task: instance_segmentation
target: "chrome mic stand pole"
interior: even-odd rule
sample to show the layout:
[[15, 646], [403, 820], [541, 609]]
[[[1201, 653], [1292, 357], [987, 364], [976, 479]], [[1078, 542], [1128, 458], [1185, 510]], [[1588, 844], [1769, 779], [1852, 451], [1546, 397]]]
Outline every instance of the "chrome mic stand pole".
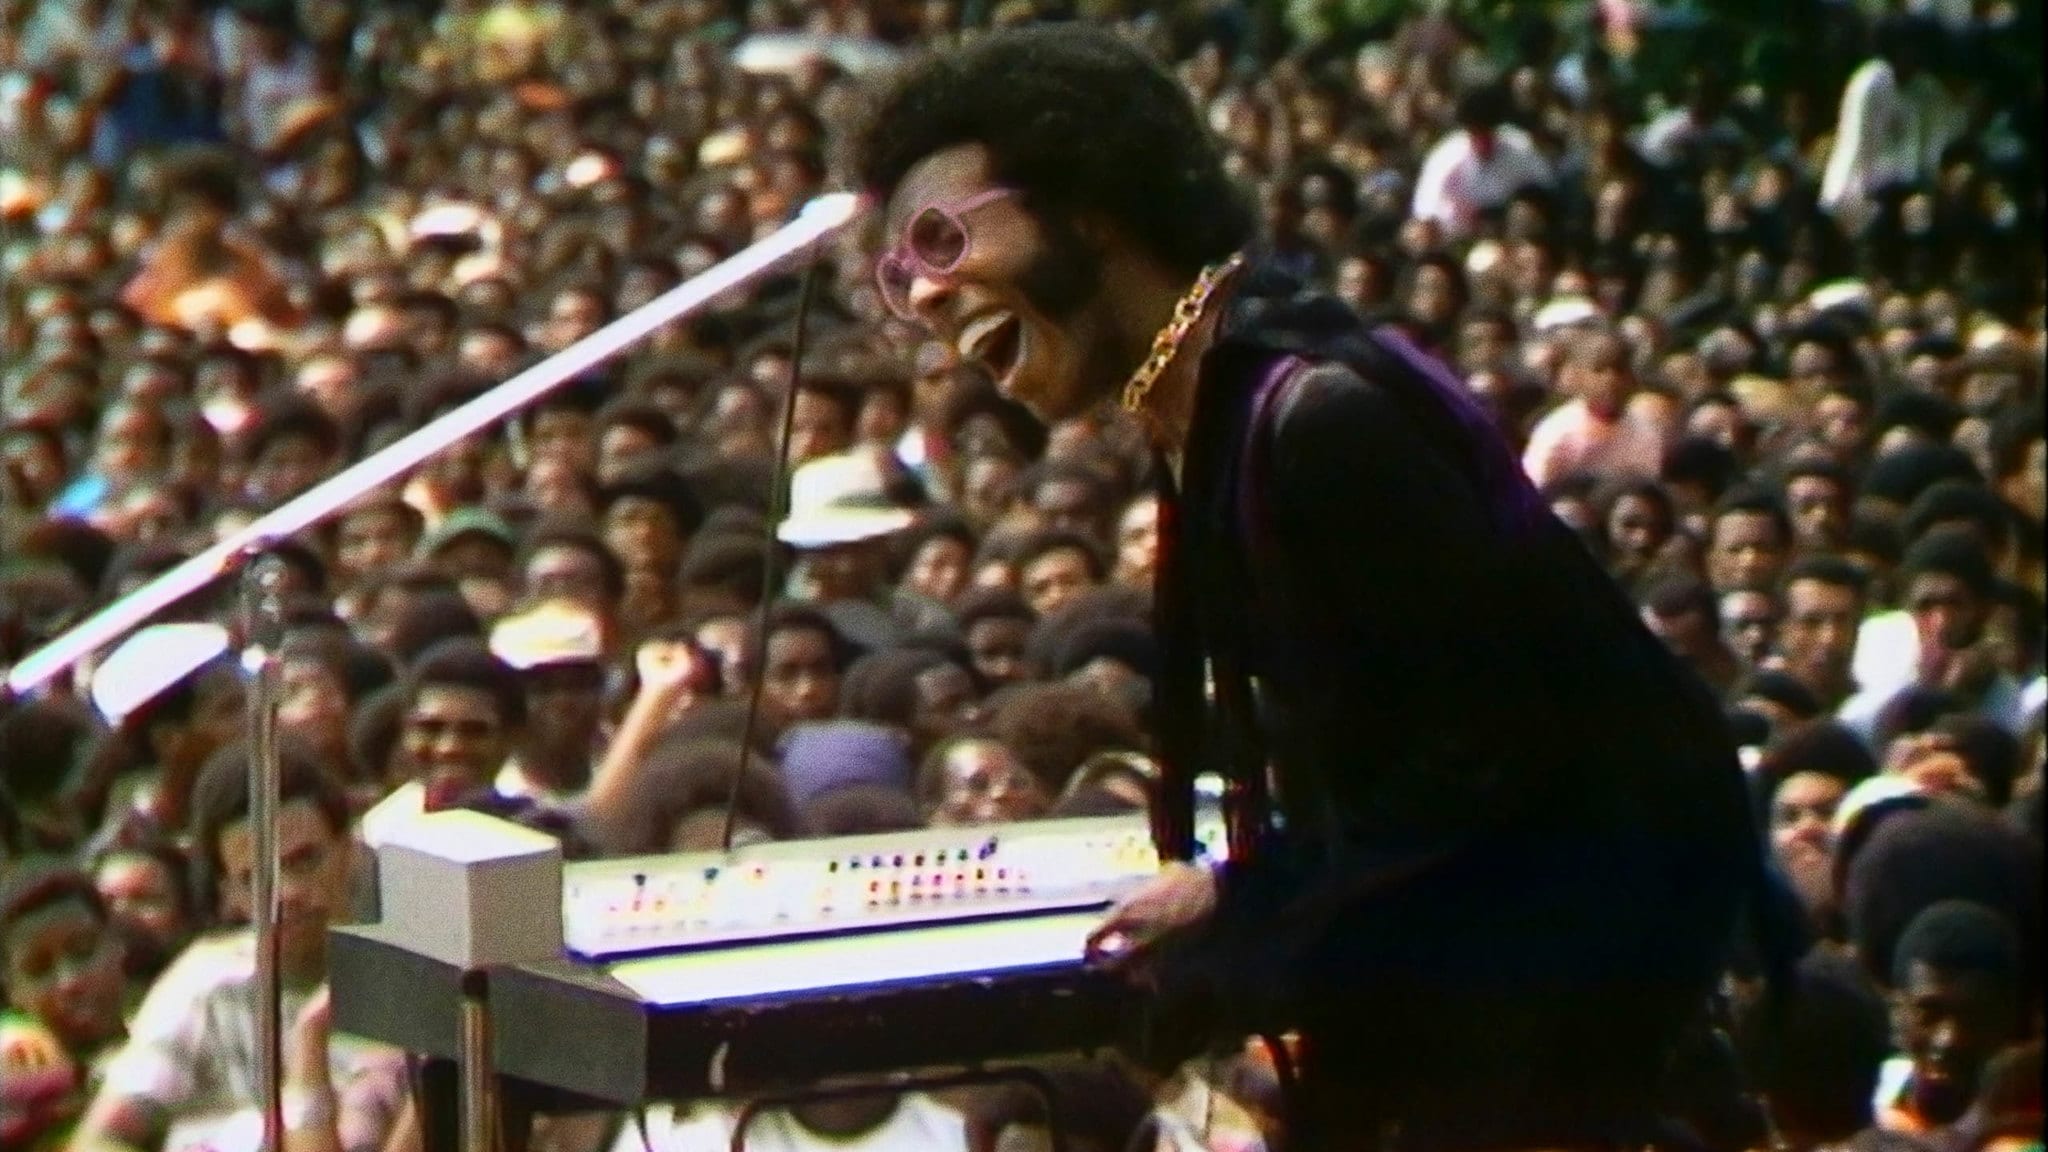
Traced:
[[461, 981], [458, 1028], [459, 1082], [459, 1139], [461, 1152], [494, 1152], [497, 1145], [498, 1096], [491, 1046], [491, 1028], [486, 987], [481, 973], [465, 973]]
[[280, 858], [277, 831], [281, 770], [276, 724], [278, 684], [278, 654], [284, 628], [283, 592], [287, 566], [279, 557], [266, 553], [258, 555], [243, 574], [242, 597], [248, 632], [243, 664], [251, 676], [247, 708], [250, 754], [249, 789], [255, 863], [251, 911], [255, 935], [256, 1014], [264, 1152], [283, 1152], [285, 1133], [282, 1102], [282, 995], [278, 932]]

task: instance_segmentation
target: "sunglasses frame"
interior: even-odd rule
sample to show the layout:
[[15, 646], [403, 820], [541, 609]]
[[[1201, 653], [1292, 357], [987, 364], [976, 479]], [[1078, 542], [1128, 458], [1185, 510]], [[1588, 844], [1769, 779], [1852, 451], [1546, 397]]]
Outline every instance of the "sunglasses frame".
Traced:
[[[953, 201], [934, 201], [921, 206], [906, 219], [895, 245], [877, 259], [875, 269], [876, 287], [884, 306], [901, 320], [915, 319], [907, 294], [900, 304], [893, 298], [888, 279], [893, 272], [908, 273], [906, 282], [921, 276], [948, 276], [956, 270], [972, 249], [972, 233], [965, 220], [966, 214], [994, 202], [1021, 195], [1019, 189], [997, 186]], [[920, 221], [935, 211], [959, 231], [963, 241], [958, 255], [945, 264], [931, 262], [918, 253], [910, 236]]]

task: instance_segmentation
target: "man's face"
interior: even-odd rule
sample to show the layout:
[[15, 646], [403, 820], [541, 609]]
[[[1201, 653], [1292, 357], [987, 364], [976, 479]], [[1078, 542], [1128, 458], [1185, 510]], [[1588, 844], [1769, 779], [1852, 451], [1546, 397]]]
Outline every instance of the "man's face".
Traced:
[[453, 685], [425, 685], [404, 718], [401, 734], [401, 749], [412, 772], [424, 778], [430, 792], [462, 791], [490, 783], [510, 753], [510, 734], [495, 697], [482, 689]]
[[531, 433], [532, 451], [536, 457], [563, 461], [580, 469], [589, 467], [595, 455], [595, 423], [589, 414], [573, 409], [555, 408], [541, 411], [534, 416]]
[[494, 379], [508, 377], [515, 371], [521, 354], [520, 348], [506, 334], [489, 330], [474, 332], [464, 335], [459, 343], [457, 357], [461, 366]]
[[163, 426], [151, 410], [130, 404], [122, 404], [109, 411], [99, 427], [96, 439], [96, 463], [104, 475], [117, 483], [130, 482], [160, 467], [163, 462]]
[[1821, 773], [1800, 772], [1793, 774], [1778, 787], [1771, 803], [1770, 826], [1773, 849], [1788, 871], [1799, 873], [1816, 864], [1825, 865], [1831, 861], [1834, 847], [1832, 824], [1835, 812], [1845, 792], [1842, 780]]
[[317, 748], [346, 752], [349, 708], [344, 686], [326, 664], [317, 661], [302, 659], [286, 659], [279, 670], [278, 723], [281, 729]]
[[2048, 443], [2036, 438], [2027, 445], [2021, 468], [2012, 476], [2000, 482], [2000, 491], [2007, 501], [2038, 525], [2044, 517], [2044, 504], [2048, 504]]
[[1073, 548], [1057, 548], [1038, 556], [1025, 565], [1020, 574], [1020, 582], [1027, 602], [1041, 617], [1050, 616], [1070, 604], [1094, 583], [1087, 557]]
[[1709, 620], [1699, 612], [1689, 611], [1668, 617], [1645, 607], [1642, 614], [1645, 624], [1678, 659], [1697, 669], [1716, 650], [1718, 638]]
[[810, 628], [786, 628], [769, 637], [763, 671], [763, 701], [770, 708], [771, 718], [784, 724], [827, 719], [837, 710], [841, 679], [830, 639]]
[[1117, 568], [1120, 579], [1136, 587], [1148, 588], [1152, 586], [1158, 551], [1158, 506], [1156, 500], [1146, 498], [1135, 502], [1127, 508], [1119, 522], [1117, 544]]
[[942, 603], [950, 602], [965, 587], [973, 552], [963, 540], [949, 536], [934, 536], [926, 541], [916, 553], [905, 576], [905, 584], [914, 591]]
[[931, 821], [938, 826], [972, 826], [1028, 820], [1045, 812], [1049, 802], [1040, 783], [1006, 746], [993, 741], [977, 740], [957, 745], [947, 754], [944, 764], [944, 792]]
[[489, 444], [482, 433], [463, 438], [443, 449], [422, 468], [422, 475], [454, 502], [465, 503], [480, 499], [484, 489], [484, 472], [490, 456]]
[[1823, 345], [1806, 341], [1795, 346], [1788, 360], [1788, 379], [1795, 389], [1804, 390], [1806, 395], [1814, 395], [1839, 379], [1838, 363], [1835, 352]]
[[1567, 393], [1582, 400], [1590, 412], [1603, 419], [1615, 419], [1620, 415], [1633, 387], [1626, 348], [1618, 338], [1604, 334], [1592, 334], [1581, 337], [1568, 352], [1563, 372], [1563, 384]]
[[963, 668], [947, 662], [919, 674], [914, 681], [916, 701], [912, 719], [913, 736], [926, 746], [965, 726], [971, 719], [976, 703], [973, 681]]
[[1030, 672], [1024, 654], [1032, 624], [1024, 620], [992, 617], [976, 621], [967, 631], [966, 639], [975, 672], [990, 689], [1025, 680]]
[[447, 542], [433, 553], [432, 562], [452, 579], [486, 578], [497, 579], [507, 576], [514, 559], [511, 549], [504, 541], [481, 532], [466, 532]]
[[1773, 646], [1778, 619], [1778, 608], [1775, 597], [1760, 591], [1746, 590], [1728, 594], [1721, 602], [1724, 636], [1745, 664], [1754, 667], [1767, 657]]
[[539, 343], [550, 350], [559, 351], [596, 331], [605, 322], [604, 305], [597, 298], [581, 292], [559, 294], [551, 303], [547, 319], [541, 327]]
[[1669, 536], [1671, 528], [1664, 510], [1650, 500], [1633, 494], [1616, 500], [1608, 519], [1607, 532], [1617, 560], [1627, 571], [1637, 571], [1648, 565]]
[[873, 597], [881, 585], [881, 558], [875, 541], [862, 541], [803, 551], [798, 557], [793, 582], [804, 598], [823, 603], [845, 600], [861, 600]]
[[[346, 913], [351, 842], [345, 833], [332, 829], [318, 806], [310, 798], [287, 802], [278, 809], [277, 840], [279, 854], [280, 948], [286, 973], [297, 979], [316, 978], [324, 973], [327, 929]], [[254, 872], [257, 862], [254, 832], [245, 819], [223, 829], [218, 847], [222, 911], [231, 921], [246, 921], [252, 914]]]
[[1039, 485], [1033, 496], [1033, 507], [1045, 527], [1080, 533], [1098, 541], [1106, 528], [1101, 496], [1091, 485], [1075, 480], [1053, 480]]
[[1807, 549], [1824, 550], [1835, 548], [1845, 539], [1849, 525], [1849, 503], [1842, 485], [1829, 477], [1808, 475], [1795, 477], [1787, 485], [1787, 500], [1798, 542]]
[[1809, 687], [1831, 692], [1844, 685], [1853, 662], [1862, 610], [1862, 598], [1855, 589], [1814, 580], [1795, 580], [1786, 591], [1784, 620], [1778, 643], [1788, 671]]
[[[916, 275], [908, 287], [908, 305], [917, 320], [964, 358], [985, 366], [1000, 390], [1050, 424], [1091, 409], [1137, 362], [1138, 351], [1117, 333], [1104, 303], [1100, 258], [1073, 230], [1035, 216], [1017, 195], [994, 199], [953, 217], [967, 238], [950, 273]], [[936, 152], [913, 167], [889, 199], [882, 226], [885, 243], [893, 246], [928, 236], [942, 213], [996, 187], [986, 148], [970, 143]], [[953, 253], [935, 244], [931, 251]]]
[[1914, 577], [1904, 593], [1904, 605], [1913, 617], [1923, 650], [1953, 652], [1973, 645], [1982, 637], [1987, 613], [1985, 601], [1960, 580], [1946, 573], [1927, 572]]
[[604, 669], [593, 661], [542, 666], [528, 670], [521, 675], [527, 703], [527, 747], [536, 757], [558, 765], [588, 768], [589, 758], [603, 718]]
[[0, 944], [3, 948], [8, 1006], [40, 1021], [74, 1054], [90, 1054], [121, 1033], [123, 980], [117, 939], [100, 917], [80, 899], [70, 898], [45, 907], [14, 923]]
[[271, 504], [280, 503], [309, 489], [326, 474], [328, 463], [327, 457], [317, 442], [308, 437], [282, 436], [267, 444], [253, 463], [246, 482], [249, 493], [260, 501]]
[[1942, 1124], [1952, 1123], [1963, 1114], [1975, 1097], [1984, 1065], [2014, 1037], [2014, 1010], [2009, 998], [1989, 975], [1970, 972], [1949, 972], [1918, 961], [1910, 965], [1905, 984], [1893, 993], [1893, 1027], [1895, 1044], [1913, 1063], [1912, 1095], [1915, 1108], [1925, 1119]]
[[1766, 513], [1737, 511], [1724, 514], [1714, 521], [1709, 559], [1709, 576], [1716, 590], [1723, 592], [1751, 589], [1768, 589], [1775, 585], [1786, 558], [1786, 542], [1781, 539], [1775, 520]]
[[973, 524], [985, 528], [1002, 515], [1011, 496], [1013, 486], [1019, 471], [1017, 464], [1006, 456], [978, 455], [969, 460], [963, 478], [961, 500], [962, 511]]
[[177, 731], [174, 747], [166, 751], [163, 758], [196, 768], [221, 748], [238, 739], [243, 733], [245, 695], [237, 680], [223, 679], [210, 682], [200, 694], [190, 722]]
[[603, 536], [607, 545], [627, 568], [669, 576], [674, 571], [682, 549], [682, 538], [672, 514], [661, 504], [646, 496], [621, 496], [605, 512], [603, 518]]
[[850, 447], [852, 432], [852, 413], [837, 399], [814, 391], [805, 390], [797, 392], [792, 413], [790, 452], [792, 466], [843, 451]]
[[583, 547], [551, 546], [537, 550], [527, 561], [523, 575], [527, 594], [534, 599], [568, 599], [596, 611], [606, 611], [611, 607], [602, 561]]
[[1501, 367], [1507, 363], [1514, 346], [1514, 335], [1512, 329], [1489, 318], [1468, 321], [1461, 326], [1458, 343], [1458, 360], [1460, 369], [1468, 373]]
[[95, 871], [95, 885], [115, 922], [125, 928], [131, 939], [145, 944], [166, 959], [185, 931], [185, 918], [176, 877], [161, 860], [143, 853], [114, 853], [103, 860]]

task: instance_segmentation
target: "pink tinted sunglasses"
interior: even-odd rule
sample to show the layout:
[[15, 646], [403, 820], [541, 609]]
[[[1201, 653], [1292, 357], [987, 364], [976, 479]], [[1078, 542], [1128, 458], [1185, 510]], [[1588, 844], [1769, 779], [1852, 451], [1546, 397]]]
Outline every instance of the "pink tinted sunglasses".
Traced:
[[1018, 194], [1017, 189], [991, 188], [959, 200], [930, 204], [920, 209], [907, 220], [897, 245], [877, 261], [876, 278], [883, 303], [899, 318], [915, 319], [910, 300], [911, 285], [920, 277], [945, 276], [955, 271], [971, 249], [971, 236], [965, 221], [966, 214], [986, 205]]

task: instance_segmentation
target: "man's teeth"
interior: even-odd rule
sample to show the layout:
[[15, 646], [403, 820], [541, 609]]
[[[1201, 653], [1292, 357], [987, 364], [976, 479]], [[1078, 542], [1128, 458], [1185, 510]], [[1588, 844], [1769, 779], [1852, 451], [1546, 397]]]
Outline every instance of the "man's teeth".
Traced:
[[1014, 317], [1005, 311], [987, 315], [972, 322], [963, 329], [956, 343], [956, 349], [962, 357], [970, 359], [983, 359], [979, 351]]

